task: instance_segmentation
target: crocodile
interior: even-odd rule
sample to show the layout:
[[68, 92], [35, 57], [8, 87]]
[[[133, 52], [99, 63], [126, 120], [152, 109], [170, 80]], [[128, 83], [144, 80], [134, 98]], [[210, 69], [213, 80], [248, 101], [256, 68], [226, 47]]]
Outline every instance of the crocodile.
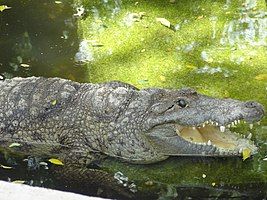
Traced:
[[241, 101], [228, 98], [224, 99], [215, 98], [200, 94], [191, 88], [175, 89], [165, 89], [155, 88], [139, 89], [129, 84], [117, 81], [96, 84], [88, 83], [81, 83], [59, 78], [32, 77], [24, 78], [18, 78], [8, 79], [0, 82], [0, 147], [10, 152], [46, 158], [56, 158], [65, 164], [57, 167], [61, 169], [61, 174], [69, 174], [68, 180], [76, 179], [80, 181], [86, 179], [93, 181], [92, 172], [96, 173], [102, 182], [108, 182], [106, 174], [100, 170], [89, 167], [96, 161], [109, 157], [136, 164], [149, 164], [164, 160], [171, 156], [240, 156], [243, 150], [248, 149], [254, 155], [258, 149], [250, 137], [245, 137], [231, 130], [231, 127], [244, 122], [252, 124], [260, 121], [264, 115], [264, 109], [262, 105], [254, 101]]

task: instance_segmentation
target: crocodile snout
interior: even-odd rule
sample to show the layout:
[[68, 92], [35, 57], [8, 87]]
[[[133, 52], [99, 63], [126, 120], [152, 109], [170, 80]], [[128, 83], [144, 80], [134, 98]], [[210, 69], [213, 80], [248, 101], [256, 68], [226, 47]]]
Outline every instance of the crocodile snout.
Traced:
[[248, 108], [256, 109], [257, 111], [261, 111], [263, 115], [265, 111], [264, 112], [264, 108], [260, 103], [253, 101], [248, 101], [246, 102], [245, 103], [245, 107]]
[[258, 119], [256, 120], [260, 120], [263, 117], [265, 113], [263, 105], [260, 104], [260, 103], [253, 101], [246, 101], [248, 102], [244, 102], [244, 106], [246, 109], [245, 108], [247, 115], [246, 113], [248, 120], [252, 117], [256, 117], [256, 115]]

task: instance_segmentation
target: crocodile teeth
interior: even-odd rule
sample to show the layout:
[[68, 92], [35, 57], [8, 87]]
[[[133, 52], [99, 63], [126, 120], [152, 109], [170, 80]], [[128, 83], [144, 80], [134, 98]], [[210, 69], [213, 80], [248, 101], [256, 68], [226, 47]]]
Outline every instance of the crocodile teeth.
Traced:
[[253, 124], [249, 124], [249, 128], [252, 129], [253, 129]]
[[208, 139], [207, 145], [211, 145], [211, 141], [209, 140]]
[[220, 126], [220, 130], [221, 132], [225, 132], [225, 126]]

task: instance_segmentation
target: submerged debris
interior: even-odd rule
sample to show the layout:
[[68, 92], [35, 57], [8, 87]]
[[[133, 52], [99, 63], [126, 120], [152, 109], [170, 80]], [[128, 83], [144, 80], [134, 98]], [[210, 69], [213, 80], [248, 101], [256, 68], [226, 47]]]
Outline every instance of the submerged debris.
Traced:
[[248, 44], [254, 46], [266, 46], [267, 44], [267, 31], [266, 33], [267, 25], [267, 13], [263, 11], [259, 11], [258, 13], [253, 12], [253, 13], [249, 12], [245, 9], [241, 13], [239, 18], [226, 23], [224, 27], [224, 28], [220, 42], [221, 44], [225, 46], [226, 45], [244, 47]]
[[126, 14], [126, 15], [123, 20], [123, 23], [128, 27], [132, 26], [134, 23], [135, 22], [140, 22], [142, 19], [144, 15], [145, 17], [145, 12], [140, 12], [138, 13], [130, 13]]
[[207, 65], [204, 66], [204, 67], [196, 69], [196, 73], [201, 74], [211, 74], [222, 73], [226, 78], [232, 76], [233, 72], [230, 72], [229, 70], [221, 68], [222, 67], [211, 67]]
[[214, 61], [213, 60], [208, 54], [206, 51], [202, 51], [201, 53], [201, 57], [203, 61], [210, 63]]
[[190, 43], [183, 46], [177, 46], [176, 49], [178, 51], [182, 51], [184, 53], [189, 53], [193, 51], [198, 45], [198, 43], [194, 41]]
[[129, 183], [129, 181], [128, 177], [127, 177], [121, 172], [119, 171], [114, 174], [114, 179], [116, 179], [117, 180], [119, 184], [124, 185], [122, 186], [126, 187], [130, 189], [130, 191], [134, 192], [138, 192], [137, 191], [136, 185], [132, 182], [133, 183]]
[[4, 75], [0, 74], [0, 81], [6, 80], [5, 79]]
[[87, 40], [83, 40], [83, 42], [82, 40], [79, 46], [79, 50], [76, 54], [75, 57], [75, 61], [79, 63], [84, 63], [89, 62], [94, 60], [92, 50], [90, 48]]
[[85, 12], [85, 8], [81, 5], [81, 6], [76, 7], [76, 13], [72, 15], [75, 17], [82, 17]]

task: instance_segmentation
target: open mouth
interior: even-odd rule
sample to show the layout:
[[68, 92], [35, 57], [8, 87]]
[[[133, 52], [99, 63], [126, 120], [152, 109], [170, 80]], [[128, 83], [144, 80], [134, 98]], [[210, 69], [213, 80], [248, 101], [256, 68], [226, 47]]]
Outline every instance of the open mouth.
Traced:
[[[201, 125], [203, 126], [194, 127], [175, 125], [176, 132], [178, 136], [190, 143], [198, 145], [207, 146], [205, 145], [211, 146], [211, 145], [217, 148], [218, 153], [223, 155], [227, 154], [232, 155], [240, 155], [244, 149], [249, 149], [251, 152], [251, 154], [255, 154], [257, 152], [257, 148], [254, 143], [251, 139], [252, 134], [251, 133], [246, 137], [239, 134], [235, 132], [230, 131], [230, 128], [242, 122], [239, 119], [226, 127], [224, 126], [218, 126], [217, 124], [210, 121]], [[251, 130], [254, 125], [250, 125]]]

